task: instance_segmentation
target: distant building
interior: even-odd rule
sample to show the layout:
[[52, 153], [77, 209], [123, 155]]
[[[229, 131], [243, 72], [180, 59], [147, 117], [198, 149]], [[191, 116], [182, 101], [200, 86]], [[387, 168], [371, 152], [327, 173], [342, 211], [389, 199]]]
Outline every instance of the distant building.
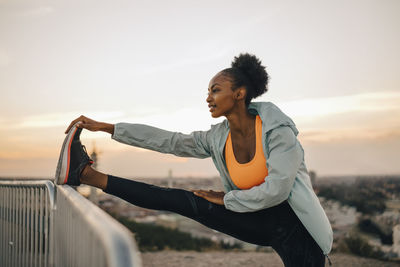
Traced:
[[173, 188], [174, 186], [173, 178], [173, 174], [172, 169], [169, 169], [168, 172], [168, 186], [169, 188]]
[[393, 252], [397, 253], [398, 257], [400, 257], [400, 224], [393, 226], [393, 241], [392, 250]]
[[396, 199], [392, 199], [394, 200], [389, 200], [385, 202], [386, 208], [387, 210], [400, 211], [400, 200]]

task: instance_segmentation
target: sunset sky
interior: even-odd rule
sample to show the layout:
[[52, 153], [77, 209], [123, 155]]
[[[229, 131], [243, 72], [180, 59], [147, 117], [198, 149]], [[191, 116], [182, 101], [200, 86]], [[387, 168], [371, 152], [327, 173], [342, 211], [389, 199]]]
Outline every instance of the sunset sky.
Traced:
[[[254, 54], [262, 60], [271, 78], [268, 92], [255, 101], [270, 101], [276, 104], [295, 121], [300, 132], [298, 137], [304, 147], [307, 167], [319, 175], [400, 174], [400, 0], [278, 1], [101, 1], [97, 0], [67, 1], [0, 0], [0, 176], [36, 177], [53, 178], [66, 127], [71, 121], [82, 114], [99, 121], [143, 123], [169, 130], [187, 133], [196, 130], [206, 130], [223, 119], [212, 119], [205, 100], [209, 81], [218, 71], [230, 66], [233, 57], [244, 51]], [[180, 158], [127, 146], [112, 140], [108, 134], [83, 131], [81, 140], [91, 152], [94, 144], [100, 152], [99, 169], [110, 174], [131, 177], [145, 177], [166, 176], [171, 168], [174, 176], [218, 176], [210, 158], [204, 160]]]

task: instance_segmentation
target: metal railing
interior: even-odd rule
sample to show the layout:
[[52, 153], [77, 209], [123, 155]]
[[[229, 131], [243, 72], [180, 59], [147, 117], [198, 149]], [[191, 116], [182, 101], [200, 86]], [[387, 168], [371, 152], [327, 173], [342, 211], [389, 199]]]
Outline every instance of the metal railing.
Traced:
[[142, 266], [139, 253], [131, 233], [124, 227], [99, 208], [83, 197], [69, 186], [55, 186], [50, 180], [0, 180], [0, 266], [4, 267], [37, 266], [53, 267], [76, 266], [110, 266], [121, 267]]

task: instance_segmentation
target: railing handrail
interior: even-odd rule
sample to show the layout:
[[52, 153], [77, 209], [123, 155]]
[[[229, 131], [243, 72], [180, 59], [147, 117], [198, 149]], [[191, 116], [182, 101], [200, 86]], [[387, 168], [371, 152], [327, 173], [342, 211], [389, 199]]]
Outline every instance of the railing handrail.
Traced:
[[[55, 227], [57, 217], [62, 210], [61, 208], [57, 209], [57, 196], [59, 199], [60, 205], [74, 211], [74, 214], [79, 214], [81, 221], [88, 225], [91, 231], [96, 235], [96, 239], [100, 240], [107, 253], [106, 260], [108, 266], [126, 267], [137, 266], [142, 267], [141, 258], [131, 232], [105, 212], [85, 198], [68, 185], [56, 185], [50, 180], [28, 179], [8, 179], [0, 178], [0, 187], [6, 187], [43, 188], [39, 190], [45, 190], [48, 197], [49, 219], [50, 223], [49, 228], [49, 233], [45, 236], [50, 237], [46, 244], [50, 244], [49, 259], [49, 266], [54, 266], [58, 260], [53, 258], [60, 256], [55, 248], [60, 240], [55, 240], [59, 235], [53, 232], [61, 227]], [[22, 190], [16, 189], [20, 194]], [[66, 215], [70, 213], [63, 212]]]
[[[66, 185], [56, 187], [58, 191], [62, 191], [64, 195], [70, 199], [75, 208], [81, 212], [87, 222], [94, 228], [96, 232], [100, 234], [100, 239], [107, 245], [107, 249], [111, 256], [112, 257], [108, 257], [109, 263], [108, 261], [109, 266], [142, 266], [139, 253], [135, 243], [128, 237], [132, 236], [131, 232], [117, 222], [109, 215], [81, 195], [69, 186]], [[103, 230], [107, 228], [107, 232]]]

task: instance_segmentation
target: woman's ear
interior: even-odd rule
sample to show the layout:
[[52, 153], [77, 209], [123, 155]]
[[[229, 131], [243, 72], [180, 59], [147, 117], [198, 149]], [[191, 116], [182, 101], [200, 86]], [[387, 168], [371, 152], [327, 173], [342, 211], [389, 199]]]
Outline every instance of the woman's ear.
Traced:
[[245, 88], [246, 87], [241, 87], [237, 89], [235, 93], [236, 93], [235, 95], [237, 100], [245, 99], [247, 92]]

